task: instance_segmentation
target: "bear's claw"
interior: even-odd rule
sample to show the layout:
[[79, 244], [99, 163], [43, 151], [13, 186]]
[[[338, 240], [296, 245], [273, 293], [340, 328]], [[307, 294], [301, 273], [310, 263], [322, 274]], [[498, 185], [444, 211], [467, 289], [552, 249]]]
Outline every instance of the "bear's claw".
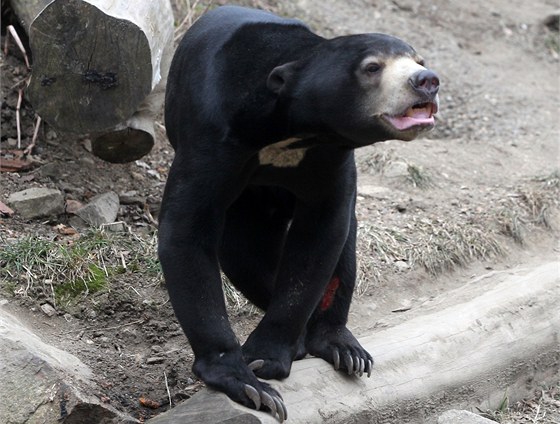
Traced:
[[280, 423], [283, 423], [287, 418], [287, 409], [282, 399], [278, 396], [272, 396], [264, 391], [260, 394], [253, 386], [246, 384], [244, 387], [245, 394], [252, 400], [255, 405], [255, 410], [260, 410], [262, 405], [266, 406], [270, 411], [272, 416], [278, 416]]

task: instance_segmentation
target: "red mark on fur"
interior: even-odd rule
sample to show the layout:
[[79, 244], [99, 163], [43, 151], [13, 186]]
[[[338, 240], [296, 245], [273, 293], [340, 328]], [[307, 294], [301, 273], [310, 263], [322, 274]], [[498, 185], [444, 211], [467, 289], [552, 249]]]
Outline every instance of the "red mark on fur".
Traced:
[[324, 311], [330, 308], [332, 305], [336, 291], [340, 284], [340, 278], [336, 276], [331, 279], [326, 289], [320, 305], [320, 311]]

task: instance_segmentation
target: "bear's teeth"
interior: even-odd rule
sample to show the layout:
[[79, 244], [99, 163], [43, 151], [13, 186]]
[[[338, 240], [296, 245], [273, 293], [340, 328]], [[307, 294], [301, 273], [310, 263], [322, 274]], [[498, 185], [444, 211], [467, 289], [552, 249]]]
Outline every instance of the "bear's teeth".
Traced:
[[413, 118], [422, 119], [430, 118], [432, 114], [432, 109], [430, 105], [426, 105], [422, 107], [412, 107], [407, 110], [405, 114], [405, 116]]

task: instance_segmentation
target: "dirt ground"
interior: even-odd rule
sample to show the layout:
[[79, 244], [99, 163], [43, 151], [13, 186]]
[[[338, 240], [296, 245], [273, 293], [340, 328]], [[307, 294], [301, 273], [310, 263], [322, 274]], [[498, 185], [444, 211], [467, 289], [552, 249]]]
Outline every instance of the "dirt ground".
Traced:
[[[358, 201], [360, 286], [350, 315], [350, 326], [359, 336], [402, 320], [426, 300], [456, 286], [469, 277], [494, 269], [536, 264], [558, 256], [558, 198], [560, 191], [558, 33], [543, 25], [543, 20], [559, 7], [556, 0], [434, 1], [301, 0], [290, 2], [244, 2], [303, 20], [324, 37], [363, 32], [386, 32], [405, 39], [419, 51], [442, 80], [437, 128], [423, 139], [408, 143], [392, 141], [361, 149], [357, 154], [360, 172]], [[168, 386], [173, 404], [191, 396], [201, 385], [191, 371], [192, 351], [174, 317], [160, 273], [127, 268], [110, 278], [110, 286], [71, 304], [56, 304], [57, 315], [48, 318], [39, 306], [52, 300], [52, 281], [46, 278], [30, 289], [30, 276], [14, 273], [7, 262], [0, 263], [0, 296], [7, 298], [14, 313], [35, 327], [45, 340], [76, 355], [94, 370], [102, 390], [95, 395], [142, 420], [168, 409]], [[119, 217], [131, 229], [124, 244], [116, 243], [110, 256], [129, 258], [135, 248], [155, 262], [155, 224], [164, 183], [173, 155], [161, 124], [157, 126], [158, 140], [152, 152], [137, 162], [121, 165], [105, 163], [88, 152], [88, 137], [57, 133], [43, 123], [32, 157], [35, 165], [28, 171], [1, 173], [0, 200], [5, 202], [9, 194], [32, 186], [61, 188], [67, 199], [85, 202], [93, 196], [111, 190], [134, 201], [120, 206]], [[0, 147], [4, 156], [15, 149], [17, 89], [27, 74], [21, 55], [12, 42], [8, 55], [0, 56], [2, 98]], [[28, 222], [17, 216], [0, 218], [0, 238], [3, 248], [30, 236], [69, 245], [78, 236], [61, 234], [59, 224], [68, 225], [69, 214]], [[247, 336], [260, 317], [258, 312], [230, 296], [231, 321], [241, 340]], [[23, 148], [30, 143], [35, 116], [31, 105], [24, 101], [21, 110]], [[139, 404], [141, 396], [160, 402], [160, 409], [150, 409]], [[178, 23], [185, 14], [185, 1], [174, 2]], [[519, 417], [504, 418], [502, 422], [526, 422], [521, 411]]]

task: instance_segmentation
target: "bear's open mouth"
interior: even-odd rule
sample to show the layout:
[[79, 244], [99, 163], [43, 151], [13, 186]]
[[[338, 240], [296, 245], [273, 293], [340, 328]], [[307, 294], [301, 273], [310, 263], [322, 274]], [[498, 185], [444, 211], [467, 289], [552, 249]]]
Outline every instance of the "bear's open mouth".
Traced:
[[438, 110], [437, 104], [432, 102], [425, 102], [416, 104], [408, 108], [402, 115], [394, 116], [385, 115], [385, 117], [390, 124], [396, 129], [402, 131], [407, 130], [413, 127], [433, 127], [435, 123], [434, 114], [436, 114]]

